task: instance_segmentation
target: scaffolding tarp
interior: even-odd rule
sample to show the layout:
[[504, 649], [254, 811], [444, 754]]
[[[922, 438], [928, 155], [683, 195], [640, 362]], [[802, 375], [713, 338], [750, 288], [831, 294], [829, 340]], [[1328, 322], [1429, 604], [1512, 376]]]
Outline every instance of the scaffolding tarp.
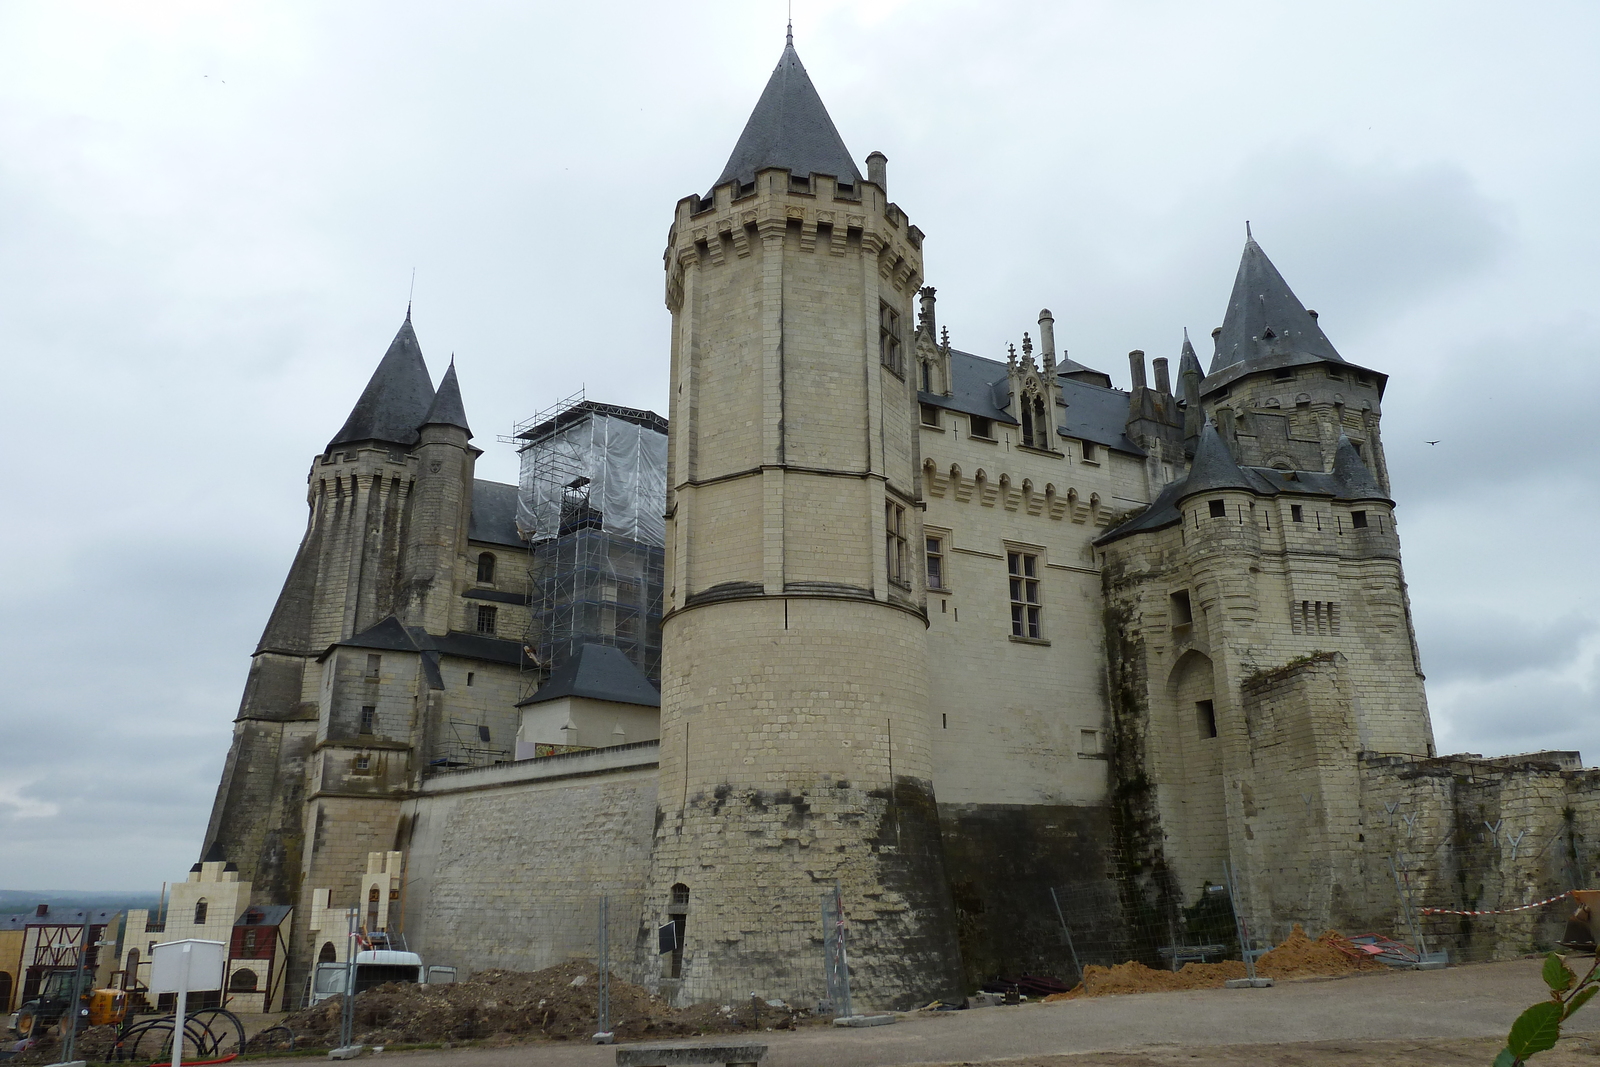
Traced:
[[519, 482], [518, 525], [523, 534], [541, 540], [559, 535], [563, 505], [575, 480], [586, 479], [587, 506], [597, 513], [605, 532], [656, 546], [664, 545], [667, 439], [662, 430], [606, 414], [592, 413], [527, 444], [522, 450]]

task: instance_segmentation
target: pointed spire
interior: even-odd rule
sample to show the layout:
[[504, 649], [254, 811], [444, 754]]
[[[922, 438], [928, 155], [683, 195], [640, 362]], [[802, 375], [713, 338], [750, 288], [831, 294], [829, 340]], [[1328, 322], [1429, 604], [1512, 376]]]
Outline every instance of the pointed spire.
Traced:
[[1258, 244], [1248, 236], [1210, 369], [1212, 373], [1241, 362], [1273, 357], [1302, 356], [1344, 362], [1321, 329], [1315, 316], [1308, 312]]
[[1200, 431], [1199, 441], [1187, 480], [1182, 492], [1185, 497], [1203, 492], [1225, 489], [1240, 489], [1249, 490], [1253, 488], [1236, 462], [1213, 422], [1208, 420]]
[[408, 306], [408, 315], [341, 429], [329, 443], [329, 451], [340, 445], [370, 440], [407, 446], [417, 442], [417, 429], [434, 399], [434, 389], [410, 319]]
[[1388, 498], [1347, 435], [1341, 434], [1337, 445], [1332, 473], [1340, 486], [1339, 498], [1349, 500], [1387, 500]]
[[466, 431], [468, 438], [472, 436], [465, 414], [452, 353], [451, 363], [441, 381], [437, 392], [426, 414], [418, 425], [445, 425], [454, 426]]
[[792, 24], [786, 46], [720, 177], [714, 184], [719, 186], [729, 181], [750, 182], [758, 170], [769, 167], [787, 168], [795, 178], [827, 173], [844, 182], [859, 183], [862, 177], [793, 47]]
[[1204, 419], [1200, 397], [1200, 385], [1204, 377], [1199, 360], [1190, 340], [1185, 326], [1178, 373], [1180, 398], [1185, 402], [1184, 415], [1184, 435], [1186, 440], [1197, 437], [1201, 429]]

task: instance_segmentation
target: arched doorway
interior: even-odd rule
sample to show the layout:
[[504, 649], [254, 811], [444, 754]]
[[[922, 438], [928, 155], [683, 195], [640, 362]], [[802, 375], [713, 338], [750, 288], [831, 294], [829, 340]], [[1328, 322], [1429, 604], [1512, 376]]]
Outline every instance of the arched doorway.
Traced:
[[332, 941], [324, 943], [319, 953], [318, 960], [319, 963], [332, 963], [337, 962], [337, 953]]
[[1168, 678], [1166, 728], [1159, 750], [1166, 752], [1164, 780], [1173, 802], [1163, 805], [1162, 820], [1170, 824], [1168, 859], [1176, 869], [1185, 896], [1192, 900], [1206, 882], [1222, 884], [1225, 878], [1223, 865], [1229, 855], [1223, 782], [1223, 736], [1228, 725], [1217, 708], [1213, 664], [1205, 654], [1191, 649], [1181, 657]]

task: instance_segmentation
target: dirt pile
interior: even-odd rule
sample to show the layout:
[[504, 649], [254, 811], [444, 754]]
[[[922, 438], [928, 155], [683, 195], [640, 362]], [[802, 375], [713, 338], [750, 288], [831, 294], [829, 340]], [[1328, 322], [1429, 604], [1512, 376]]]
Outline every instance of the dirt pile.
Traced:
[[[1188, 963], [1177, 971], [1153, 969], [1135, 960], [1110, 967], [1089, 965], [1084, 968], [1083, 981], [1071, 991], [1044, 998], [1048, 1002], [1080, 997], [1221, 987], [1227, 980], [1247, 977], [1243, 961], [1225, 961], [1217, 963]], [[1290, 978], [1340, 976], [1360, 971], [1387, 969], [1385, 964], [1370, 958], [1335, 931], [1329, 931], [1313, 941], [1297, 923], [1285, 941], [1256, 960], [1256, 973], [1261, 977]]]
[[[475, 1040], [498, 1044], [538, 1038], [587, 1040], [596, 1030], [597, 968], [587, 961], [573, 961], [537, 972], [487, 971], [473, 975], [469, 981], [446, 985], [388, 984], [358, 994], [355, 1000], [355, 1042], [363, 1044], [431, 1043]], [[613, 975], [609, 982], [612, 1028], [619, 1041], [757, 1029], [750, 1002], [728, 1005], [704, 1004], [676, 1010], [648, 991]], [[341, 1005], [337, 997], [285, 1019], [301, 1047], [328, 1047], [338, 1042]], [[792, 1028], [803, 1013], [761, 1004], [759, 1028]]]

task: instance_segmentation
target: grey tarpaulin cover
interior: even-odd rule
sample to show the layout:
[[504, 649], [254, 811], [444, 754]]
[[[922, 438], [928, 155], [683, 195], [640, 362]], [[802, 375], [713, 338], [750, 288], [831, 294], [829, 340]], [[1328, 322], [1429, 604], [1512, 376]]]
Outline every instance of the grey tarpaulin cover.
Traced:
[[592, 412], [585, 417], [528, 445], [521, 453], [518, 510], [518, 529], [537, 540], [557, 536], [561, 525], [563, 501], [569, 498], [568, 485], [582, 477], [589, 483], [572, 496], [587, 491], [587, 507], [599, 513], [605, 531], [656, 546], [664, 545], [667, 438], [661, 430], [609, 415]]

